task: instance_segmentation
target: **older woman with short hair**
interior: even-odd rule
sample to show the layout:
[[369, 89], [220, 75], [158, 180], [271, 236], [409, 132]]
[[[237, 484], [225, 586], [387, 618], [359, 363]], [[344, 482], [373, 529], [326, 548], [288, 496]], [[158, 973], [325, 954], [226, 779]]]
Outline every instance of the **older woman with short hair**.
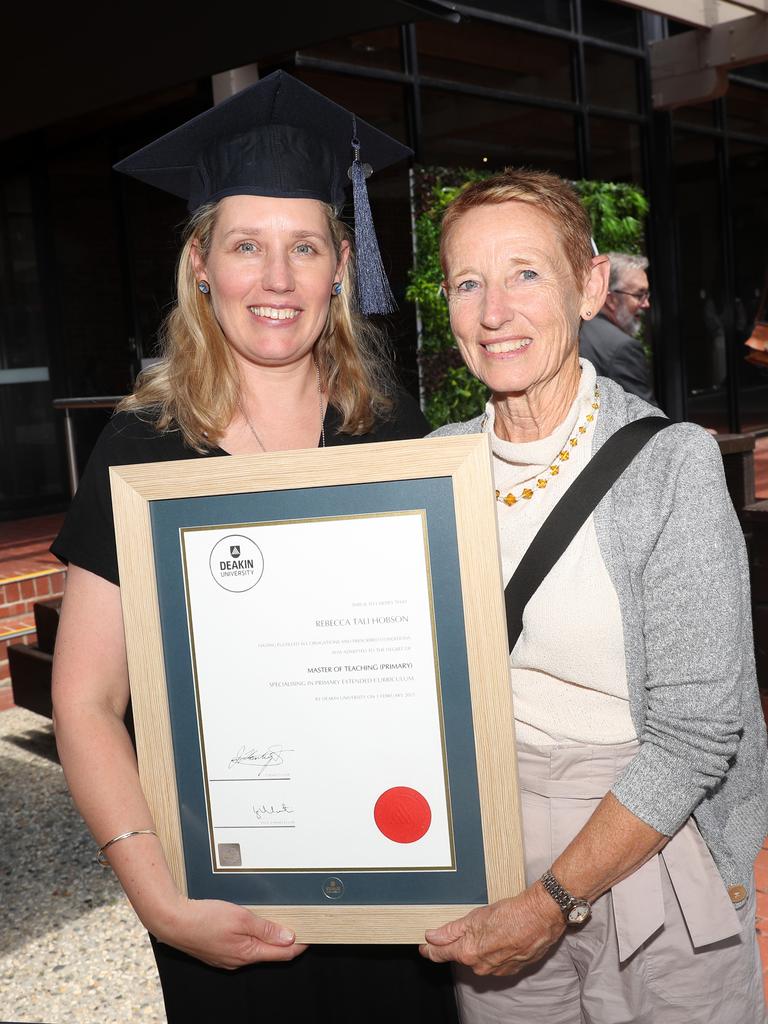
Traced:
[[[585, 522], [525, 607], [522, 633], [510, 656], [528, 887], [522, 892], [428, 933], [422, 952], [435, 961], [454, 961], [459, 1005], [465, 1024], [538, 1020], [553, 1024], [706, 1024], [754, 1024], [765, 1019], [755, 933], [754, 860], [767, 830], [766, 737], [754, 671], [748, 576], [743, 538], [727, 491], [718, 446], [701, 427], [679, 422], [653, 436]], [[491, 437], [504, 582], [508, 580], [546, 518], [603, 444], [625, 424], [659, 412], [595, 372], [578, 354], [578, 328], [602, 307], [608, 284], [609, 260], [592, 254], [589, 221], [570, 185], [552, 174], [511, 170], [466, 188], [445, 212], [441, 257], [452, 328], [466, 365], [492, 392], [482, 417], [440, 429], [439, 434], [486, 432]]]

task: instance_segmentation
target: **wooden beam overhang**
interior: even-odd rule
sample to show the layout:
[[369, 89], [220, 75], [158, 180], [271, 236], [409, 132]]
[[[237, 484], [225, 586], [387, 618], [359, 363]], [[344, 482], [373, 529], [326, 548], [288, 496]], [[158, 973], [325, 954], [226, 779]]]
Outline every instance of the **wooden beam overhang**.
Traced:
[[710, 28], [716, 25], [734, 21], [748, 16], [753, 13], [768, 13], [768, 0], [615, 0], [615, 2], [643, 11], [664, 16], [697, 28]]
[[[652, 43], [649, 48], [653, 105], [654, 109], [666, 110], [719, 98], [727, 92], [729, 71], [768, 59], [768, 13], [752, 13], [732, 21], [714, 24], [708, 28], [700, 28]], [[757, 0], [753, 0], [751, 7], [755, 6]]]
[[649, 48], [653, 107], [661, 111], [720, 98], [728, 91], [728, 71], [768, 59], [768, 0], [614, 0], [622, 5], [670, 18], [691, 26], [691, 31], [651, 43]]

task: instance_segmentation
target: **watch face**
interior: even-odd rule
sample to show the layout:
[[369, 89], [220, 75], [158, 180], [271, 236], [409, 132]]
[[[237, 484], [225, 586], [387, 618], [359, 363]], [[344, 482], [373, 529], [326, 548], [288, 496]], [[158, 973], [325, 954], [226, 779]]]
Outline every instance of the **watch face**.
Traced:
[[573, 925], [580, 925], [585, 923], [591, 915], [591, 906], [585, 901], [577, 901], [572, 906], [568, 912], [567, 917], [568, 924]]

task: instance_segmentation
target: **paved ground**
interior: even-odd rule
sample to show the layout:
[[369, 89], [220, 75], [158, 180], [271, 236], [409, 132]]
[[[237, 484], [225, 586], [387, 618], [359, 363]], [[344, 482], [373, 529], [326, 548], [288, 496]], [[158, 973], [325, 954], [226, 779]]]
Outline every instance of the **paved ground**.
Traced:
[[166, 1020], [149, 942], [112, 873], [95, 864], [93, 841], [72, 805], [55, 752], [50, 722], [19, 707], [0, 713], [0, 975], [0, 1021], [36, 1024], [161, 1024]]
[[[0, 1016], [0, 1022], [40, 1024], [164, 1024], [165, 1016], [153, 958], [146, 936], [111, 872], [95, 864], [95, 845], [72, 804], [56, 756], [50, 721], [16, 706], [0, 714]], [[768, 997], [768, 841], [755, 866], [758, 891], [758, 927]]]

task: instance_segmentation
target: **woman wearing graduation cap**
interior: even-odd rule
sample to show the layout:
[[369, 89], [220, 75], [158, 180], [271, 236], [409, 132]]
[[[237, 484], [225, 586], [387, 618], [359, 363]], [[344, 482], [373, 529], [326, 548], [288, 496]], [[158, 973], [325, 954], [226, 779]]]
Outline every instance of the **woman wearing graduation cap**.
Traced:
[[[273, 1013], [288, 1021], [452, 1021], [456, 1017], [449, 974], [421, 960], [415, 947], [303, 947], [291, 931], [226, 901], [188, 900], [174, 886], [139, 781], [133, 747], [124, 722], [129, 693], [108, 473], [108, 466], [418, 437], [428, 428], [414, 401], [392, 386], [390, 367], [364, 314], [392, 309], [367, 203], [365, 176], [406, 156], [409, 150], [280, 71], [196, 118], [118, 164], [116, 169], [187, 199], [192, 214], [178, 264], [178, 301], [164, 325], [165, 358], [142, 374], [134, 394], [124, 401], [98, 441], [53, 552], [70, 564], [54, 665], [54, 713], [61, 761], [74, 798], [106, 860], [116, 872], [138, 916], [152, 935], [169, 1020], [254, 1019]], [[337, 215], [351, 177], [354, 191], [357, 252], [357, 285], [351, 243]]]

